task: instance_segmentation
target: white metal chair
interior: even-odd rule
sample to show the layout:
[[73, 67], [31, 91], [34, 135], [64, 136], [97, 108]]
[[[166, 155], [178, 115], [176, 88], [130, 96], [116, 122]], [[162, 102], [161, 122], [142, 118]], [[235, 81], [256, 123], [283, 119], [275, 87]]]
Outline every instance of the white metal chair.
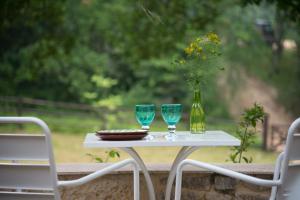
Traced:
[[[112, 171], [127, 165], [133, 165], [134, 196], [134, 200], [139, 200], [139, 171], [138, 166], [135, 161], [130, 159], [122, 161], [78, 179], [69, 181], [58, 181], [55, 163], [52, 148], [51, 137], [51, 133], [45, 122], [37, 118], [31, 117], [0, 117], [0, 123], [30, 123], [37, 124], [43, 131], [43, 135], [25, 134], [0, 134], [0, 200], [60, 200], [60, 197], [58, 187], [76, 186], [80, 185], [104, 175]], [[37, 164], [42, 162], [47, 164]]]
[[273, 180], [269, 180], [253, 177], [240, 173], [233, 171], [209, 164], [192, 160], [187, 159], [183, 161], [178, 165], [177, 172], [175, 194], [175, 200], [180, 200], [181, 196], [182, 170], [184, 166], [189, 165], [207, 169], [211, 171], [257, 185], [269, 187], [272, 187], [272, 191], [271, 193], [270, 200], [296, 200], [300, 199], [300, 133], [296, 131], [300, 129], [300, 118], [299, 118], [293, 122], [289, 128], [287, 138], [285, 149], [278, 157], [276, 163], [273, 178]]

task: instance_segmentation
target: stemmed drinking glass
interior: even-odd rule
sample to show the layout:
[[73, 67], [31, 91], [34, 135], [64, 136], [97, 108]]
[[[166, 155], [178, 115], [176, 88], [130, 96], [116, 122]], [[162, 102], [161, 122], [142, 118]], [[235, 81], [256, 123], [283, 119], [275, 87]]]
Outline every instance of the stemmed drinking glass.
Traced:
[[177, 136], [175, 135], [176, 125], [179, 121], [181, 117], [182, 107], [182, 105], [180, 104], [163, 104], [161, 107], [161, 111], [164, 121], [167, 123], [169, 132], [167, 136], [165, 137], [168, 139], [173, 139]]
[[155, 105], [153, 104], [142, 104], [140, 105], [136, 105], [135, 110], [135, 115], [138, 122], [142, 127], [142, 129], [147, 130], [149, 130], [150, 126], [150, 125], [154, 119], [155, 115]]

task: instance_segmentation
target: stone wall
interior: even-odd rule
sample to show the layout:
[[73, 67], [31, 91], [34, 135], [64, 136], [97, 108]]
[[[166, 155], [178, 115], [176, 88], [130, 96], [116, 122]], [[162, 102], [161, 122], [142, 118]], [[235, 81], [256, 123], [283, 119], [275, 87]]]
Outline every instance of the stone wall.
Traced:
[[[270, 188], [267, 188], [253, 185], [203, 170], [186, 167], [183, 175], [182, 194], [182, 200], [239, 200], [267, 200], [270, 194]], [[132, 174], [129, 168], [123, 168], [111, 174], [99, 178], [87, 184], [77, 187], [61, 189], [62, 200], [129, 200], [133, 199]], [[98, 169], [102, 169], [106, 164], [66, 164], [62, 165], [58, 165], [59, 180], [67, 180], [79, 178], [84, 175], [88, 174]], [[155, 187], [156, 195], [158, 200], [164, 200], [164, 192], [170, 166], [168, 165], [149, 165], [148, 167]], [[268, 179], [272, 179], [273, 166], [269, 165], [264, 165], [250, 164], [248, 165], [233, 164], [229, 165], [221, 165], [223, 167], [244, 173], [254, 176]], [[141, 200], [147, 200], [147, 192], [142, 174], [141, 175]]]

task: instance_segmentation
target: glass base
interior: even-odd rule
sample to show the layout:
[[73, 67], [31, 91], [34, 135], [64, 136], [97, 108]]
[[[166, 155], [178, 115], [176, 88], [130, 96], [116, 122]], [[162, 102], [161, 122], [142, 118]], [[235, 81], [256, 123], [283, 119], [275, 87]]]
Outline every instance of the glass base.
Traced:
[[153, 140], [154, 138], [154, 136], [152, 135], [148, 135], [144, 138], [147, 140]]
[[177, 135], [173, 133], [172, 135], [172, 133], [168, 133], [165, 137], [166, 139], [170, 141], [174, 141], [178, 136]]
[[145, 130], [149, 131], [150, 127], [148, 126], [142, 126], [141, 129], [143, 130]]

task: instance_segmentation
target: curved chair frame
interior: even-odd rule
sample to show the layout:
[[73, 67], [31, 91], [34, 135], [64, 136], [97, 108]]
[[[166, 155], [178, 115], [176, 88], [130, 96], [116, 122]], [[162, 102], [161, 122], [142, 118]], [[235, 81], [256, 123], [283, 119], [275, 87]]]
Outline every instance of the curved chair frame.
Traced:
[[213, 172], [241, 180], [252, 184], [269, 187], [272, 187], [272, 191], [271, 193], [270, 200], [281, 199], [292, 200], [296, 199], [300, 199], [300, 191], [297, 187], [293, 187], [294, 184], [299, 186], [300, 180], [300, 153], [299, 149], [300, 145], [300, 134], [295, 132], [300, 128], [300, 118], [297, 118], [291, 125], [288, 131], [286, 146], [284, 151], [278, 156], [275, 167], [273, 178], [273, 180], [268, 180], [254, 177], [240, 173], [220, 167], [206, 163], [187, 159], [183, 161], [178, 165], [177, 172], [176, 181], [175, 196], [175, 200], [180, 200], [181, 196], [182, 173], [183, 169], [186, 165], [190, 165], [201, 168], [207, 169]]
[[[50, 130], [45, 122], [35, 117], [0, 117], [0, 123], [13, 123], [17, 124], [32, 123], [38, 125], [43, 131], [44, 136], [29, 134], [0, 134], [0, 160], [11, 161], [11, 163], [0, 164], [0, 188], [4, 189], [15, 190], [17, 192], [10, 192], [0, 191], [0, 199], [11, 200], [38, 200], [43, 199], [60, 200], [60, 197], [58, 189], [60, 187], [66, 187], [79, 186], [127, 165], [133, 166], [134, 198], [134, 200], [138, 200], [140, 195], [139, 192], [139, 169], [137, 163], [132, 159], [128, 159], [111, 165], [103, 169], [90, 174], [76, 180], [64, 181], [58, 181], [51, 139], [51, 134]], [[21, 164], [22, 160], [33, 161], [46, 161], [50, 164], [27, 164], [29, 163]], [[45, 147], [45, 150], [37, 149], [29, 149], [34, 147], [34, 145], [41, 147]], [[37, 191], [43, 190], [50, 191], [46, 193], [35, 192], [31, 192], [36, 190]], [[26, 182], [19, 180], [21, 176], [27, 178]], [[26, 149], [20, 147], [24, 147], [25, 143], [30, 145]], [[14, 145], [6, 144], [11, 141]], [[37, 145], [40, 141], [40, 146]], [[26, 183], [31, 181], [31, 184]]]

